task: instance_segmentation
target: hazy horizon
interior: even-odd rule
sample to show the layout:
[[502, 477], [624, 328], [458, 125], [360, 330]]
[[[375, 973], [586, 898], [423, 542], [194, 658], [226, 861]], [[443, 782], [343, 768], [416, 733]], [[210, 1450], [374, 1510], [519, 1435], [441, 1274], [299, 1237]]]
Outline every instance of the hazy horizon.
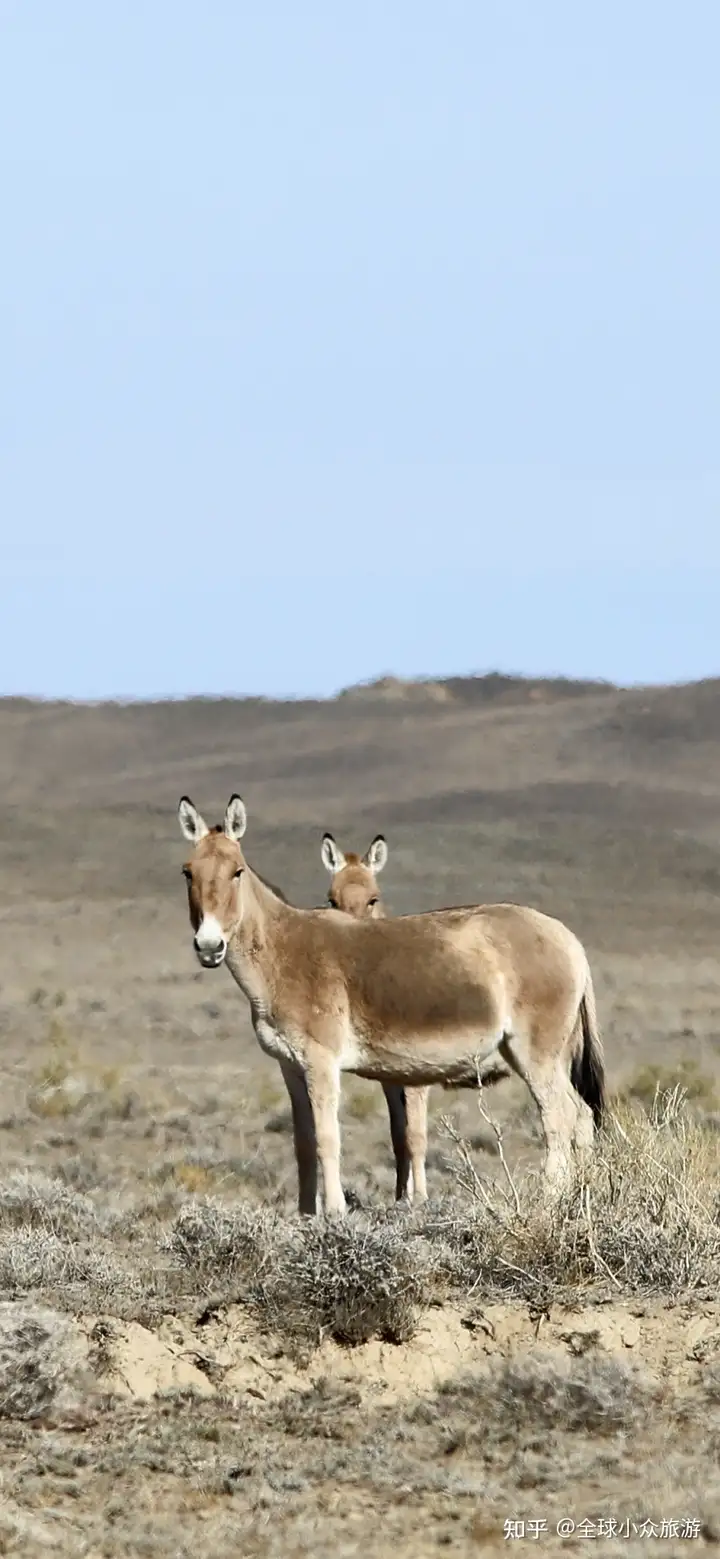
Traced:
[[370, 689], [388, 679], [404, 685], [452, 681], [468, 681], [500, 678], [509, 682], [547, 683], [564, 682], [581, 686], [596, 684], [599, 690], [636, 691], [674, 687], [692, 687], [704, 682], [720, 680], [720, 675], [665, 682], [615, 682], [603, 677], [577, 677], [563, 673], [532, 673], [494, 668], [482, 671], [461, 671], [435, 676], [431, 673], [398, 677], [391, 671], [382, 672], [323, 694], [303, 693], [240, 693], [229, 690], [151, 695], [121, 694], [95, 698], [88, 698], [42, 694], [0, 693], [0, 702], [60, 703], [89, 707], [108, 705], [129, 706], [140, 704], [231, 701], [235, 702], [256, 701], [291, 703], [331, 702], [358, 689]]

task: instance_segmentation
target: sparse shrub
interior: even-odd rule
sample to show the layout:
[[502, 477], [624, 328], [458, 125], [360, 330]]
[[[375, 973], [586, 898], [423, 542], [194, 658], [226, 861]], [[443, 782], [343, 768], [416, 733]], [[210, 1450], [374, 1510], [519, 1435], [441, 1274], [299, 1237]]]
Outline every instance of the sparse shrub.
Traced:
[[285, 1433], [305, 1439], [318, 1439], [344, 1441], [350, 1437], [355, 1420], [356, 1411], [362, 1404], [361, 1392], [355, 1387], [345, 1385], [322, 1377], [306, 1391], [289, 1393], [279, 1404], [278, 1415]]
[[247, 1207], [230, 1210], [209, 1200], [186, 1205], [176, 1219], [169, 1241], [173, 1253], [201, 1279], [223, 1280], [237, 1286], [237, 1296], [282, 1336], [317, 1344], [325, 1334], [347, 1343], [359, 1343], [375, 1336], [398, 1342], [408, 1339], [415, 1329], [418, 1308], [429, 1298], [427, 1248], [423, 1241], [410, 1238], [397, 1220], [370, 1220], [352, 1217], [335, 1224], [313, 1221], [292, 1222]]
[[704, 1369], [702, 1379], [702, 1388], [709, 1401], [716, 1405], [720, 1404], [720, 1362], [716, 1359]]
[[[454, 1411], [465, 1427], [462, 1435], [466, 1443], [487, 1439], [492, 1433], [517, 1435], [540, 1427], [565, 1431], [610, 1434], [635, 1428], [647, 1414], [657, 1397], [656, 1389], [623, 1360], [594, 1354], [573, 1359], [558, 1351], [537, 1349], [497, 1364], [481, 1373], [464, 1375], [442, 1386], [429, 1413], [449, 1422]], [[427, 1405], [419, 1409], [420, 1416], [428, 1416]]]
[[0, 1417], [29, 1420], [50, 1418], [56, 1421], [75, 1412], [89, 1388], [89, 1377], [84, 1365], [82, 1345], [78, 1333], [68, 1318], [51, 1310], [2, 1302], [0, 1306]]
[[674, 1295], [705, 1287], [716, 1289], [720, 1280], [720, 1227], [717, 1186], [720, 1163], [719, 1136], [688, 1113], [681, 1088], [656, 1097], [649, 1116], [636, 1104], [619, 1105], [596, 1141], [595, 1152], [584, 1177], [561, 1204], [548, 1211], [541, 1183], [529, 1181], [519, 1189], [518, 1206], [495, 1185], [462, 1180], [472, 1194], [471, 1211], [455, 1200], [420, 1214], [418, 1227], [434, 1245], [438, 1276], [451, 1286], [480, 1295], [524, 1298], [541, 1307], [594, 1285], [617, 1292]]
[[199, 1147], [184, 1154], [163, 1159], [152, 1169], [152, 1178], [159, 1186], [174, 1186], [191, 1195], [198, 1196], [219, 1192], [222, 1187], [229, 1184], [254, 1186], [265, 1192], [273, 1183], [272, 1173], [261, 1152], [246, 1158], [235, 1157], [225, 1158], [216, 1149]]
[[40, 1172], [32, 1173], [17, 1171], [0, 1184], [0, 1229], [23, 1228], [42, 1229], [49, 1233], [73, 1237], [91, 1233], [98, 1228], [98, 1216], [89, 1198], [72, 1190], [60, 1180], [54, 1180]]
[[174, 1222], [168, 1240], [168, 1247], [184, 1266], [192, 1270], [203, 1283], [210, 1279], [238, 1281], [244, 1284], [255, 1283], [261, 1279], [266, 1265], [271, 1262], [271, 1253], [276, 1234], [279, 1242], [280, 1220], [272, 1214], [246, 1207], [230, 1209], [211, 1199], [190, 1202], [181, 1208]]
[[429, 1292], [426, 1274], [426, 1253], [421, 1243], [406, 1239], [398, 1222], [369, 1224], [366, 1220], [350, 1218], [336, 1224], [315, 1223], [298, 1231], [299, 1236], [288, 1249], [274, 1291], [267, 1296], [280, 1322], [295, 1313], [294, 1327], [300, 1331], [307, 1326], [320, 1337], [325, 1332], [339, 1341], [355, 1344], [377, 1337], [396, 1343], [408, 1340], [416, 1329], [418, 1308], [428, 1301]]
[[108, 1302], [127, 1292], [128, 1288], [139, 1287], [139, 1281], [110, 1251], [91, 1245], [70, 1242], [42, 1229], [24, 1227], [0, 1236], [0, 1287], [7, 1292], [26, 1293], [35, 1290], [62, 1293], [78, 1286], [89, 1287], [100, 1301]]
[[688, 1103], [706, 1112], [716, 1112], [720, 1107], [720, 1101], [715, 1080], [702, 1069], [693, 1057], [684, 1057], [671, 1066], [647, 1065], [637, 1070], [620, 1092], [619, 1100], [638, 1100], [650, 1114], [657, 1099], [671, 1092], [678, 1086], [682, 1088]]
[[656, 1394], [623, 1359], [591, 1355], [574, 1358], [559, 1353], [536, 1351], [508, 1361], [497, 1371], [494, 1379], [496, 1412], [533, 1424], [541, 1423], [553, 1428], [600, 1433], [612, 1433], [633, 1428], [647, 1413]]
[[167, 1177], [172, 1179], [179, 1188], [191, 1194], [206, 1192], [216, 1183], [217, 1177], [212, 1167], [201, 1163], [185, 1160], [173, 1163]]
[[108, 1119], [127, 1119], [137, 1109], [137, 1099], [132, 1091], [122, 1086], [121, 1075], [117, 1068], [102, 1068], [93, 1063], [82, 1060], [59, 1019], [54, 1017], [49, 1024], [48, 1039], [51, 1049], [27, 1095], [28, 1108], [37, 1116], [48, 1119], [68, 1117], [86, 1112], [88, 1129], [96, 1136]]

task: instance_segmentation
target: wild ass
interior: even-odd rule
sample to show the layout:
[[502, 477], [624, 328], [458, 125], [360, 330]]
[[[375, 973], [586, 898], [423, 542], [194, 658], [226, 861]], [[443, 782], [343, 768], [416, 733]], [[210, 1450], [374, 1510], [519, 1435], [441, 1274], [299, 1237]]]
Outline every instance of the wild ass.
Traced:
[[205, 969], [226, 965], [248, 999], [258, 1043], [279, 1063], [291, 1099], [301, 1213], [316, 1213], [319, 1158], [327, 1215], [344, 1214], [338, 1110], [343, 1071], [402, 1086], [471, 1085], [480, 1066], [498, 1053], [524, 1079], [539, 1109], [545, 1141], [544, 1175], [548, 1191], [560, 1190], [572, 1176], [572, 1148], [584, 1153], [593, 1143], [593, 1124], [601, 1122], [604, 1103], [604, 1065], [589, 964], [582, 944], [562, 923], [527, 907], [508, 905], [455, 907], [385, 921], [290, 907], [248, 866], [240, 846], [248, 818], [240, 796], [231, 796], [223, 823], [211, 831], [187, 796], [177, 809], [183, 835], [195, 847], [184, 867], [196, 956]]
[[[396, 1164], [396, 1200], [427, 1200], [426, 1172], [427, 1128], [429, 1086], [402, 1088], [395, 1084], [383, 1083], [390, 1121], [391, 1137]], [[377, 879], [388, 861], [388, 847], [383, 835], [377, 835], [363, 856], [340, 850], [332, 834], [325, 832], [321, 845], [321, 858], [331, 877], [328, 893], [328, 905], [357, 919], [386, 917]], [[502, 1062], [490, 1060], [479, 1068], [478, 1076], [472, 1080], [473, 1086], [488, 1086], [511, 1074], [511, 1069]]]
[[[391, 1138], [396, 1167], [396, 1200], [423, 1201], [427, 1199], [426, 1175], [428, 1087], [404, 1088], [394, 1083], [382, 1082], [390, 1123]], [[376, 878], [388, 862], [388, 847], [382, 834], [376, 836], [363, 856], [341, 851], [331, 833], [324, 833], [321, 846], [321, 859], [331, 877], [328, 893], [329, 906], [356, 919], [381, 919], [386, 916]]]

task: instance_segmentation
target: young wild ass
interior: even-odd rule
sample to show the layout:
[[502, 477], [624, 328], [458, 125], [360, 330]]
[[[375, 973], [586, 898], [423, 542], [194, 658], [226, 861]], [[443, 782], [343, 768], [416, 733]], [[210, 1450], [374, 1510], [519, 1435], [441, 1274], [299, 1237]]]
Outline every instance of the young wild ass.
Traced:
[[539, 1109], [546, 1146], [544, 1176], [549, 1192], [564, 1187], [572, 1175], [572, 1149], [587, 1151], [604, 1108], [604, 1067], [590, 970], [583, 945], [562, 923], [529, 908], [507, 905], [461, 907], [384, 920], [364, 919], [289, 906], [248, 866], [240, 845], [248, 821], [241, 797], [232, 795], [222, 824], [211, 831], [187, 796], [178, 805], [179, 825], [194, 849], [184, 868], [196, 956], [205, 969], [226, 964], [249, 1001], [256, 1036], [262, 1048], [280, 1064], [291, 1100], [301, 1213], [316, 1213], [319, 1158], [326, 1214], [344, 1214], [338, 1115], [342, 1072], [403, 1086], [471, 1085], [481, 1066], [498, 1053], [524, 1079]]
[[[390, 1123], [391, 1138], [396, 1166], [396, 1200], [424, 1201], [427, 1197], [426, 1174], [428, 1087], [404, 1088], [394, 1083], [382, 1082]], [[388, 847], [383, 836], [377, 834], [363, 856], [341, 851], [331, 833], [324, 833], [321, 846], [321, 859], [331, 877], [328, 893], [328, 903], [332, 909], [348, 914], [356, 919], [382, 919], [385, 914], [376, 878], [388, 861]]]

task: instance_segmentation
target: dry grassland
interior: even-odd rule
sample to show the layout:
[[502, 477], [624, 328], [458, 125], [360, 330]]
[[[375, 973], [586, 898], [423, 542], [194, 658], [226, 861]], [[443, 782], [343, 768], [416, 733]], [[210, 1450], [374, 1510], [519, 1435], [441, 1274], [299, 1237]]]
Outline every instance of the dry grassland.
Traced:
[[[125, 708], [0, 703], [1, 848], [0, 1025], [4, 1058], [0, 1129], [0, 1553], [198, 1559], [458, 1554], [522, 1551], [680, 1554], [720, 1544], [720, 683], [628, 693], [604, 686], [462, 679], [426, 690], [393, 686], [320, 704], [207, 701]], [[537, 1196], [539, 1146], [534, 1108], [515, 1079], [475, 1096], [432, 1090], [429, 1206], [415, 1213], [392, 1206], [394, 1172], [380, 1087], [349, 1079], [344, 1098], [344, 1175], [353, 1210], [343, 1226], [301, 1223], [294, 1215], [295, 1180], [289, 1112], [278, 1069], [255, 1046], [242, 999], [227, 974], [198, 971], [188, 937], [175, 806], [183, 790], [218, 817], [232, 788], [249, 804], [248, 858], [300, 904], [321, 903], [327, 882], [318, 854], [322, 828], [360, 849], [381, 829], [391, 849], [383, 885], [393, 912], [473, 900], [527, 901], [565, 918], [587, 943], [596, 979], [613, 1095], [612, 1116], [586, 1180], [550, 1219]], [[504, 1537], [505, 1522], [525, 1523], [525, 1537]]]

